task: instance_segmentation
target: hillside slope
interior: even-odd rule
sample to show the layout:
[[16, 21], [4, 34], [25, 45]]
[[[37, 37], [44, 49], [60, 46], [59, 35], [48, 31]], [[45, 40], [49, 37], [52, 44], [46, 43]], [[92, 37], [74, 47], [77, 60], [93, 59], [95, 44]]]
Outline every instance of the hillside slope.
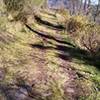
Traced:
[[2, 24], [0, 24], [0, 92], [1, 92], [0, 96], [0, 100], [99, 100], [100, 96], [100, 70], [94, 65], [87, 63], [86, 59], [85, 59], [87, 55], [85, 51], [75, 47], [70, 41], [71, 41], [68, 37], [63, 31], [63, 27], [58, 24], [59, 18], [58, 20], [56, 16], [53, 16], [54, 12], [48, 13], [47, 11], [44, 15], [44, 12], [39, 12], [40, 15], [43, 21], [34, 19], [33, 15], [28, 16], [28, 22], [24, 26], [20, 21], [16, 22], [12, 22], [8, 20], [7, 16], [0, 17], [0, 22], [2, 22]]

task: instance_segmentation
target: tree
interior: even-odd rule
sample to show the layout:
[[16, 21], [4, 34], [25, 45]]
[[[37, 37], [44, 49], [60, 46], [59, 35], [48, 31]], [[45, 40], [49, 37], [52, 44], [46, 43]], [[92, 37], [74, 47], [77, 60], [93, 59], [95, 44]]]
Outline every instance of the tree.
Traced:
[[86, 14], [87, 16], [90, 12], [91, 6], [91, 0], [88, 0], [87, 5], [87, 9]]
[[80, 0], [80, 2], [79, 13], [81, 12], [83, 4], [83, 0]]
[[91, 4], [91, 0], [88, 0], [88, 8], [89, 8]]
[[71, 5], [70, 3], [71, 7], [71, 14], [75, 14], [76, 13], [78, 9], [76, 8], [78, 8], [79, 0], [72, 0], [70, 1]]
[[87, 0], [85, 0], [84, 3], [84, 5], [83, 10], [86, 11], [87, 7]]
[[98, 4], [94, 7], [93, 12], [93, 20], [96, 21], [96, 19], [100, 14], [100, 0], [98, 0]]

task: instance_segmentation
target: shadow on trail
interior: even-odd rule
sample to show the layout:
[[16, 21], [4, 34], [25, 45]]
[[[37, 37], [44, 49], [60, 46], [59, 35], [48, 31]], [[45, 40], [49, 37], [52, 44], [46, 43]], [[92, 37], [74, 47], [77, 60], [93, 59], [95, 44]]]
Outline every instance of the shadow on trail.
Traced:
[[33, 29], [29, 26], [26, 24], [25, 26], [31, 31], [35, 33], [44, 38], [53, 40], [59, 43], [65, 44], [70, 46], [75, 47], [74, 45], [66, 41], [63, 41], [62, 38], [58, 39], [55, 37], [49, 35], [45, 32], [44, 31], [40, 32], [37, 31]]
[[72, 61], [73, 58], [83, 61], [81, 63], [95, 66], [96, 67], [100, 70], [100, 66], [99, 68], [100, 64], [99, 59], [95, 58], [90, 56], [88, 52], [79, 48], [77, 48], [66, 46], [60, 45], [56, 45], [56, 47], [49, 46], [45, 46], [37, 44], [30, 44], [32, 48], [47, 49], [53, 50], [57, 50], [59, 52], [55, 54], [58, 55], [56, 56], [66, 61], [70, 61], [68, 60]]
[[61, 25], [54, 25], [54, 24], [47, 21], [43, 20], [39, 17], [35, 15], [34, 17], [37, 22], [37, 23], [46, 25], [47, 26], [51, 27], [55, 29], [62, 30], [66, 30], [64, 29], [66, 28]]
[[[39, 32], [33, 29], [29, 26], [26, 24], [26, 27], [31, 31], [37, 34], [43, 38], [47, 39], [54, 40], [59, 43], [61, 44], [59, 45], [55, 44], [56, 46], [56, 48], [55, 48], [51, 46], [47, 47], [49, 46], [46, 47], [42, 45], [35, 45], [31, 44], [32, 48], [36, 47], [40, 49], [52, 49], [59, 50], [61, 53], [56, 54], [59, 55], [57, 56], [63, 59], [64, 60], [66, 60], [68, 56], [66, 57], [65, 53], [69, 54], [71, 58], [75, 58], [84, 62], [84, 64], [92, 65], [96, 67], [100, 70], [100, 64], [99, 60], [100, 56], [99, 58], [97, 57], [98, 58], [94, 57], [91, 57], [87, 51], [85, 50], [83, 50], [79, 48], [77, 48], [72, 44], [68, 42], [64, 41], [62, 41], [62, 38], [58, 39], [55, 37], [49, 35], [48, 36], [46, 32]], [[64, 43], [65, 45], [66, 46], [63, 45]]]
[[38, 44], [31, 44], [29, 45], [33, 48], [38, 48], [43, 50], [48, 49], [56, 49], [54, 47], [50, 46], [45, 46]]
[[64, 51], [61, 53], [57, 54], [58, 56], [59, 57], [63, 59], [64, 60], [66, 60], [65, 55], [66, 51], [72, 58], [75, 58], [79, 60], [83, 61], [84, 64], [92, 65], [96, 66], [100, 71], [100, 65], [99, 58], [94, 57], [90, 56], [88, 52], [85, 50], [83, 50], [79, 48], [74, 48], [66, 46], [58, 45], [57, 46], [57, 50]]

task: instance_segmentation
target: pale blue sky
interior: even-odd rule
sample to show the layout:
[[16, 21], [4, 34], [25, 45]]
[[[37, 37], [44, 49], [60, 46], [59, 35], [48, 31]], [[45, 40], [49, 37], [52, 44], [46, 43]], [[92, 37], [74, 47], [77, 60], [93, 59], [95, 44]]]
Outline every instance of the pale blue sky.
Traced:
[[97, 4], [98, 2], [98, 0], [91, 0], [93, 4]]
[[94, 4], [98, 4], [98, 0], [91, 0], [91, 3]]

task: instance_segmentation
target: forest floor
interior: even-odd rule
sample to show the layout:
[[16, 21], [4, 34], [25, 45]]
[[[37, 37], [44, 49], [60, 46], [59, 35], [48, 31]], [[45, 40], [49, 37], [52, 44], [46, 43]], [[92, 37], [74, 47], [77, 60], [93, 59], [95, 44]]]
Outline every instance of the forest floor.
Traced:
[[[26, 25], [21, 24], [20, 22], [11, 22], [5, 17], [1, 17], [0, 20], [3, 24], [0, 27], [4, 27], [0, 29], [0, 93], [1, 91], [0, 98], [2, 100], [55, 100], [99, 100], [100, 98], [100, 71], [99, 67], [94, 65], [93, 61], [88, 60], [87, 56], [87, 52], [78, 48], [76, 48], [67, 35], [63, 30], [63, 27], [58, 24], [59, 19], [56, 18], [52, 13], [44, 12], [40, 12], [40, 17], [41, 15], [42, 20], [36, 17], [35, 20], [33, 16], [28, 16], [28, 21]], [[6, 27], [6, 32], [5, 30]]]

